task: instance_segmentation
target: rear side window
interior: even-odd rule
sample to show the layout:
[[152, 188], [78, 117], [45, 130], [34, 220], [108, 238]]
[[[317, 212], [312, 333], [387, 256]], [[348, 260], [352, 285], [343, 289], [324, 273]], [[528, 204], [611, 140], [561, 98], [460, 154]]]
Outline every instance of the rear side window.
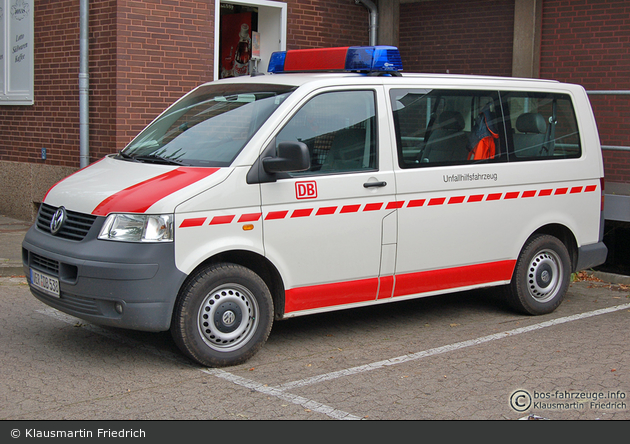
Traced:
[[399, 164], [400, 168], [412, 168], [451, 165], [529, 160], [575, 158], [581, 156], [580, 139], [572, 103], [569, 96], [564, 94], [454, 90], [396, 89], [390, 91], [397, 140]]
[[576, 158], [581, 156], [580, 138], [573, 107], [569, 96], [564, 94], [542, 94], [515, 92], [502, 93], [502, 97], [506, 114], [506, 124], [510, 140], [511, 152], [511, 160], [529, 160], [563, 158]]
[[506, 142], [498, 93], [491, 91], [409, 90], [392, 90], [390, 94], [393, 105], [399, 156], [399, 165], [403, 168], [408, 168], [498, 161], [506, 156]]

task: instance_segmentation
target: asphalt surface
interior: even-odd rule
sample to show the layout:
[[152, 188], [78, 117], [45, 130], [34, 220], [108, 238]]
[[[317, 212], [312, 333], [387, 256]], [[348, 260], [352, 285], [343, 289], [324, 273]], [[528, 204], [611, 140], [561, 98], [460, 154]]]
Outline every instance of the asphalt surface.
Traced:
[[0, 277], [20, 276], [23, 275], [21, 250], [21, 244], [25, 234], [30, 227], [31, 223], [15, 219], [0, 215]]
[[625, 283], [604, 281], [588, 274], [572, 284], [565, 300], [553, 314], [535, 317], [516, 315], [493, 291], [475, 291], [291, 319], [275, 323], [270, 338], [261, 351], [244, 365], [220, 369], [199, 367], [181, 355], [167, 332], [154, 334], [95, 326], [47, 307], [30, 294], [21, 266], [21, 239], [29, 224], [0, 216], [0, 259], [3, 271], [0, 280], [0, 420], [12, 425], [14, 421], [88, 420], [194, 420], [505, 420], [538, 419], [561, 420], [630, 420], [630, 289]]

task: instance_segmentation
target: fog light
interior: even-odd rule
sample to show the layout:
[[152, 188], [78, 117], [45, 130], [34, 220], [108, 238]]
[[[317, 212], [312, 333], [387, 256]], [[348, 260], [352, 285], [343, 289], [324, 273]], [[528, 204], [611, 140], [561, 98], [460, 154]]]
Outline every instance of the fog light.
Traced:
[[123, 304], [120, 302], [116, 302], [114, 307], [116, 312], [119, 314], [122, 314], [123, 312]]

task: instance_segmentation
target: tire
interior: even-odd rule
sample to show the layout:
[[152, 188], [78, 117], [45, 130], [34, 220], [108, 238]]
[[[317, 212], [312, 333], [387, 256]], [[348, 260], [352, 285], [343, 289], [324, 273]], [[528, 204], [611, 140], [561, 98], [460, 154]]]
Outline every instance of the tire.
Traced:
[[571, 265], [569, 253], [565, 245], [558, 239], [549, 235], [535, 235], [529, 239], [523, 248], [517, 260], [513, 277], [508, 293], [508, 299], [513, 308], [526, 314], [535, 315], [540, 315], [553, 312], [561, 303], [570, 283]]
[[240, 265], [222, 263], [206, 267], [193, 274], [181, 291], [175, 306], [171, 328], [171, 334], [175, 342], [182, 352], [201, 365], [212, 367], [232, 366], [245, 362], [258, 352], [267, 340], [273, 321], [273, 301], [269, 290], [265, 283], [256, 273]]

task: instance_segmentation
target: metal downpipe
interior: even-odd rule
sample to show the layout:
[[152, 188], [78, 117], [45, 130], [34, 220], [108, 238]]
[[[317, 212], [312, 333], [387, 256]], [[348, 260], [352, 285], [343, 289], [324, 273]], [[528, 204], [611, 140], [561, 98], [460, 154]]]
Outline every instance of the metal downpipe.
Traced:
[[80, 58], [79, 85], [80, 139], [80, 167], [82, 168], [89, 165], [89, 0], [80, 0]]
[[370, 12], [369, 38], [369, 45], [374, 47], [377, 43], [377, 38], [378, 16], [378, 9], [376, 5], [372, 1], [368, 0], [355, 0], [355, 4], [363, 4]]

